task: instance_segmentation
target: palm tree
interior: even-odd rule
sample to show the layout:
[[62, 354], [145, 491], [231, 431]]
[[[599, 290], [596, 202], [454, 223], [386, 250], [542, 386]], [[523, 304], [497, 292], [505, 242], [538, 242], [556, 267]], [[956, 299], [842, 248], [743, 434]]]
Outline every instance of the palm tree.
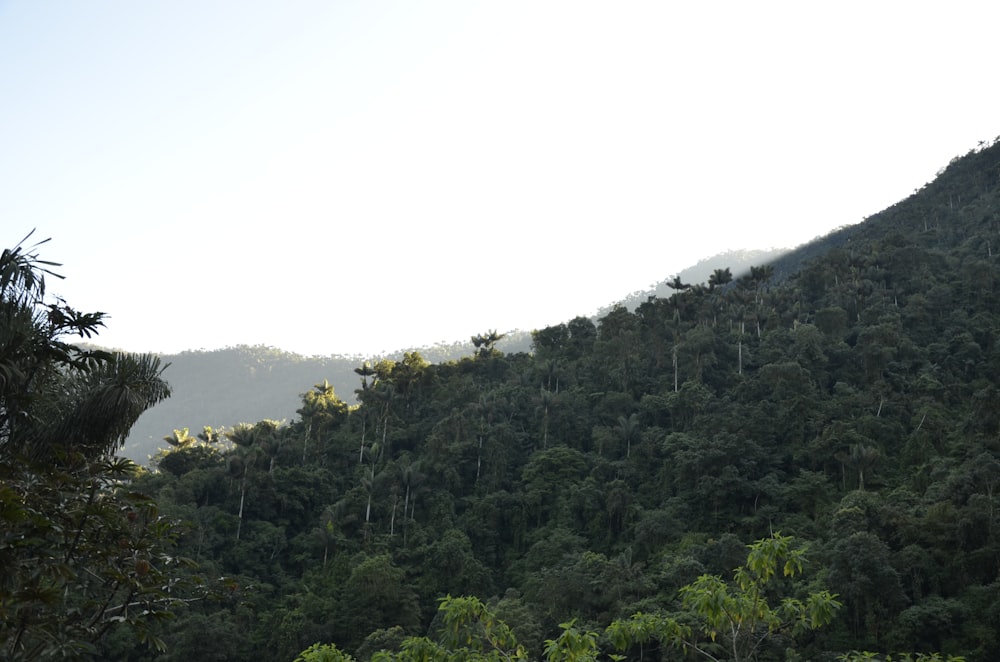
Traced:
[[722, 269], [715, 269], [711, 275], [708, 282], [710, 292], [714, 290], [716, 287], [720, 287], [725, 285], [732, 281], [733, 277], [729, 267]]
[[172, 434], [163, 437], [163, 440], [175, 448], [179, 449], [183, 449], [188, 447], [195, 443], [198, 439], [189, 434], [189, 428], [184, 428], [182, 429], [174, 429]]
[[[421, 470], [421, 464], [419, 460], [405, 465], [402, 471], [402, 481], [405, 487], [404, 502], [404, 517], [412, 517], [413, 513], [411, 501], [415, 501], [415, 494], [426, 476]], [[407, 509], [409, 509], [409, 515], [407, 515]]]
[[774, 267], [769, 264], [758, 267], [751, 266], [750, 271], [750, 276], [752, 280], [759, 284], [763, 284], [769, 281], [773, 277], [774, 271]]
[[367, 392], [369, 386], [367, 378], [377, 374], [369, 361], [364, 361], [361, 367], [354, 369], [354, 372], [362, 377], [362, 390]]
[[236, 535], [236, 541], [240, 540], [243, 518], [249, 468], [254, 464], [261, 453], [260, 449], [256, 445], [262, 434], [261, 430], [258, 426], [245, 423], [240, 423], [226, 433], [226, 437], [237, 446], [238, 452], [229, 459], [229, 471], [231, 477], [240, 477], [240, 501], [238, 513], [238, 523]]
[[496, 343], [506, 337], [506, 334], [501, 334], [494, 330], [490, 330], [485, 334], [472, 336], [471, 341], [476, 348], [479, 355], [484, 356], [489, 356], [493, 354]]
[[375, 486], [376, 470], [376, 465], [378, 461], [382, 456], [382, 447], [377, 443], [373, 443], [369, 448], [365, 449], [370, 461], [370, 467], [368, 475], [362, 478], [362, 483], [367, 492], [367, 500], [365, 516], [365, 523], [370, 523], [372, 497]]
[[314, 531], [314, 535], [323, 546], [323, 567], [326, 568], [329, 552], [342, 538], [342, 526], [354, 520], [356, 516], [348, 514], [347, 503], [344, 499], [326, 507], [321, 514], [320, 524]]
[[759, 267], [751, 266], [750, 271], [750, 279], [753, 283], [755, 288], [755, 303], [760, 305], [760, 290], [773, 276], [775, 268], [771, 265], [764, 265]]
[[666, 284], [668, 287], [676, 291], [680, 291], [689, 289], [692, 285], [683, 283], [680, 278], [679, 275], [675, 275], [672, 280], [668, 281]]
[[303, 406], [296, 411], [306, 428], [306, 433], [303, 440], [303, 464], [306, 460], [309, 438], [314, 431], [317, 441], [323, 439], [325, 432], [346, 417], [349, 410], [348, 405], [337, 397], [333, 386], [329, 384], [328, 380], [324, 379], [323, 384], [315, 383], [312, 390], [302, 394]]
[[544, 388], [540, 388], [539, 401], [539, 408], [542, 414], [543, 434], [542, 445], [543, 449], [547, 448], [547, 442], [550, 417], [550, 410], [555, 400], [555, 393]]
[[630, 448], [632, 440], [635, 438], [639, 425], [638, 414], [632, 413], [627, 418], [624, 416], [619, 416], [617, 420], [618, 425], [617, 430], [622, 439], [626, 445], [626, 457], [630, 457]]
[[202, 432], [197, 435], [197, 438], [205, 444], [216, 444], [221, 442], [224, 438], [224, 428], [215, 429], [210, 426], [203, 426]]
[[106, 359], [95, 361], [93, 368], [64, 375], [61, 387], [54, 383], [45, 387], [45, 422], [41, 423], [37, 418], [29, 424], [30, 434], [33, 438], [32, 451], [35, 455], [58, 448], [74, 448], [94, 457], [110, 455], [120, 449], [133, 425], [147, 409], [169, 396], [171, 390], [161, 376], [165, 367], [155, 355], [108, 354]]
[[858, 472], [859, 478], [859, 490], [863, 492], [865, 489], [865, 471], [873, 468], [880, 458], [882, 456], [876, 447], [859, 444], [853, 444], [850, 449], [850, 453], [847, 460]]

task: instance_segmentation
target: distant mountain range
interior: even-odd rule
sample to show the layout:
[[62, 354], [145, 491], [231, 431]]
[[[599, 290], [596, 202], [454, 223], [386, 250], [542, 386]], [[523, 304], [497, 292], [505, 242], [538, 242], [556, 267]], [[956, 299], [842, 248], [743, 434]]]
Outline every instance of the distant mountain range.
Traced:
[[[206, 426], [229, 427], [242, 422], [253, 423], [265, 419], [292, 420], [301, 404], [298, 394], [306, 393], [316, 384], [328, 381], [343, 400], [355, 403], [354, 390], [360, 387], [360, 378], [353, 370], [372, 357], [338, 355], [308, 357], [271, 347], [242, 345], [218, 350], [200, 350], [160, 356], [168, 366], [164, 374], [174, 392], [170, 398], [142, 415], [126, 441], [122, 454], [143, 465], [166, 444], [163, 439], [177, 429], [187, 428], [193, 436]], [[728, 251], [703, 260], [675, 274], [685, 283], [705, 283], [714, 270], [728, 268], [737, 279], [752, 266], [770, 263], [789, 254], [789, 249]], [[384, 357], [398, 361], [405, 352], [417, 351], [430, 363], [442, 363], [474, 354], [472, 341], [457, 341], [451, 344], [402, 349]], [[623, 305], [632, 311], [651, 296], [666, 298], [673, 294], [665, 279], [650, 290], [637, 291], [597, 311], [600, 318], [616, 305]], [[497, 348], [506, 353], [531, 352], [531, 330], [509, 330]]]

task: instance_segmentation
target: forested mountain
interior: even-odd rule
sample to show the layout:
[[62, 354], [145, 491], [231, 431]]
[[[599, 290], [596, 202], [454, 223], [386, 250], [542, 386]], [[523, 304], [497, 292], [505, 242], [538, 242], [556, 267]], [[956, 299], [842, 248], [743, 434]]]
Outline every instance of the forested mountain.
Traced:
[[905, 652], [1000, 660], [1000, 362], [996, 248], [1000, 219], [1000, 145], [994, 142], [958, 158], [913, 196], [823, 241], [780, 279], [778, 264], [758, 264], [741, 278], [719, 267], [702, 286], [674, 280], [675, 295], [611, 309], [596, 322], [583, 316], [533, 333], [531, 352], [501, 352], [497, 332], [484, 332], [461, 359], [432, 363], [417, 353], [354, 366], [356, 406], [323, 379], [301, 386], [297, 415], [285, 424], [265, 420], [227, 430], [179, 430], [170, 449], [126, 487], [134, 500], [147, 496], [162, 516], [186, 523], [169, 558], [191, 558], [198, 566], [172, 575], [218, 586], [206, 598], [176, 599], [170, 620], [108, 630], [94, 645], [97, 658], [121, 660], [296, 659], [318, 659], [380, 659], [664, 659], [855, 660]]
[[[352, 404], [357, 404], [352, 391], [359, 376], [353, 371], [367, 359], [359, 356], [305, 356], [266, 346], [238, 346], [217, 350], [200, 350], [160, 356], [173, 391], [171, 398], [143, 414], [132, 429], [121, 453], [141, 465], [167, 445], [163, 439], [175, 429], [199, 430], [206, 425], [216, 428], [265, 419], [292, 420], [301, 402], [301, 393], [317, 382], [327, 380]], [[420, 348], [420, 354], [435, 362], [452, 360], [471, 353], [473, 346], [470, 342]], [[513, 332], [504, 339], [504, 346], [527, 351], [531, 336], [525, 332]], [[384, 357], [398, 361], [410, 349]]]
[[729, 270], [731, 276], [737, 278], [748, 274], [751, 267], [771, 263], [781, 257], [792, 252], [790, 248], [769, 248], [771, 249], [731, 250], [700, 260], [696, 263], [653, 285], [651, 289], [636, 291], [618, 301], [599, 309], [595, 321], [611, 312], [616, 306], [621, 305], [634, 312], [637, 307], [648, 300], [651, 295], [660, 298], [668, 298], [676, 293], [677, 289], [671, 286], [675, 278], [686, 284], [707, 284], [716, 270]]
[[[743, 561], [748, 543], [779, 531], [806, 545], [810, 586], [828, 588], [844, 604], [829, 627], [803, 636], [777, 635], [756, 652], [762, 659], [827, 659], [850, 649], [936, 651], [978, 659], [1000, 659], [1000, 552], [997, 487], [1000, 483], [1000, 367], [995, 246], [1000, 228], [1000, 148], [994, 144], [955, 160], [931, 183], [904, 201], [824, 240], [825, 249], [778, 283], [776, 265], [760, 265], [734, 281], [720, 269], [706, 286], [677, 283], [678, 295], [613, 309], [596, 322], [581, 317], [534, 333], [531, 353], [501, 353], [487, 333], [470, 356], [432, 365], [416, 353], [356, 368], [357, 407], [348, 406], [329, 385], [319, 383], [301, 399], [298, 417], [282, 427], [266, 421], [234, 430], [227, 445], [187, 441], [159, 459], [159, 470], [136, 483], [167, 511], [193, 523], [180, 545], [207, 572], [239, 578], [241, 588], [225, 603], [192, 607], [163, 628], [167, 659], [259, 654], [285, 660], [314, 642], [333, 643], [361, 659], [410, 635], [436, 632], [437, 600], [447, 595], [475, 595], [489, 603], [535, 657], [563, 621], [595, 632], [636, 612], [679, 611], [678, 589], [705, 573], [726, 576]], [[681, 654], [666, 645], [627, 650], [630, 659], [659, 659]]]
[[[466, 341], [400, 350], [381, 357], [343, 356], [305, 356], [267, 346], [239, 346], [216, 350], [200, 350], [160, 356], [174, 393], [170, 399], [145, 412], [135, 424], [122, 450], [123, 455], [142, 465], [166, 445], [164, 438], [175, 429], [199, 430], [206, 425], [216, 428], [265, 419], [292, 420], [301, 402], [301, 394], [309, 385], [326, 380], [351, 404], [357, 404], [353, 393], [358, 377], [354, 370], [366, 360], [385, 358], [398, 361], [408, 352], [417, 352], [431, 364], [457, 360], [474, 352], [473, 343]], [[706, 283], [715, 269], [729, 268], [738, 275], [755, 265], [784, 254], [785, 250], [772, 249], [765, 251], [731, 251], [702, 260], [678, 273], [677, 277], [687, 283]], [[633, 310], [651, 295], [668, 296], [672, 293], [665, 278], [651, 290], [628, 295], [619, 302], [598, 310], [598, 317], [620, 304]], [[531, 348], [531, 337], [528, 331], [513, 330], [505, 333], [496, 347], [506, 353], [528, 352]]]

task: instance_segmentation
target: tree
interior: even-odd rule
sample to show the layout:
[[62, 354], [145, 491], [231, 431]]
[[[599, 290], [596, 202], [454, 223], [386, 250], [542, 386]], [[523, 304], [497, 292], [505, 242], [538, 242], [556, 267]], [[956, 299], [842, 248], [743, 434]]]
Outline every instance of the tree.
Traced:
[[842, 537], [837, 540], [830, 551], [829, 581], [842, 595], [846, 606], [847, 620], [854, 641], [881, 645], [885, 626], [904, 606], [907, 598], [902, 588], [899, 574], [891, 563], [891, 551], [887, 544], [872, 532], [861, 530]]
[[630, 457], [631, 443], [635, 439], [638, 432], [639, 425], [638, 414], [632, 413], [626, 418], [623, 414], [617, 418], [617, 432], [625, 443], [626, 449], [626, 458]]
[[596, 633], [588, 631], [580, 632], [574, 626], [574, 621], [559, 624], [563, 632], [556, 639], [546, 640], [545, 651], [547, 662], [596, 662], [598, 653]]
[[883, 656], [879, 654], [868, 651], [853, 651], [837, 656], [838, 662], [892, 662], [897, 659], [900, 662], [965, 662], [965, 658], [961, 656], [955, 656], [949, 655], [943, 656], [938, 653], [901, 653], [894, 657], [890, 655]]
[[369, 387], [368, 378], [376, 375], [377, 373], [369, 361], [365, 361], [359, 368], [354, 368], [354, 372], [362, 378], [362, 391], [367, 391]]
[[477, 355], [482, 356], [493, 356], [496, 352], [495, 347], [496, 343], [506, 337], [506, 334], [499, 333], [495, 330], [490, 330], [486, 333], [470, 337], [477, 350]]
[[865, 490], [865, 474], [866, 470], [873, 468], [880, 458], [880, 454], [877, 448], [861, 444], [854, 444], [850, 447], [850, 451], [846, 462], [858, 470], [858, 488], [861, 492]]
[[158, 471], [165, 471], [175, 476], [181, 476], [195, 469], [221, 464], [222, 456], [214, 446], [200, 442], [194, 437], [187, 437], [183, 444], [169, 449], [161, 449], [152, 459], [152, 464]]
[[[804, 549], [792, 547], [793, 538], [776, 533], [750, 545], [746, 563], [735, 571], [733, 581], [727, 582], [720, 577], [705, 574], [679, 590], [684, 612], [676, 615], [635, 613], [629, 620], [613, 622], [606, 632], [612, 642], [620, 651], [654, 639], [686, 650], [690, 649], [711, 660], [729, 659], [736, 661], [753, 659], [768, 639], [778, 633], [798, 634], [829, 624], [841, 604], [826, 590], [810, 593], [802, 599], [788, 596], [775, 606], [768, 603], [772, 582], [779, 577], [792, 577], [801, 573], [805, 560]], [[699, 623], [699, 632], [687, 624], [692, 618]]]
[[335, 644], [323, 644], [317, 643], [302, 651], [293, 662], [354, 662], [354, 658], [338, 649]]
[[379, 652], [372, 658], [373, 662], [459, 661], [478, 662], [496, 662], [528, 659], [526, 651], [517, 642], [513, 632], [508, 625], [495, 616], [492, 610], [475, 597], [453, 597], [449, 595], [440, 600], [439, 613], [443, 625], [437, 642], [425, 637], [412, 637], [405, 640], [399, 653]]
[[414, 461], [407, 457], [406, 461], [401, 465], [400, 474], [400, 479], [404, 487], [404, 508], [403, 516], [404, 520], [403, 533], [404, 547], [406, 542], [407, 529], [406, 522], [413, 517], [413, 508], [415, 508], [415, 497], [418, 490], [425, 477], [421, 469], [420, 460]]
[[338, 602], [338, 620], [345, 636], [351, 645], [351, 650], [362, 642], [367, 635], [377, 628], [385, 628], [398, 625], [408, 632], [414, 632], [419, 622], [419, 607], [416, 595], [406, 580], [405, 571], [395, 566], [388, 554], [366, 557], [352, 569], [342, 588], [343, 599]]
[[241, 450], [229, 457], [228, 465], [231, 477], [240, 477], [240, 497], [236, 538], [238, 542], [241, 536], [247, 487], [247, 479], [250, 466], [254, 464], [259, 451], [254, 446], [258, 436], [258, 432], [255, 426], [245, 423], [240, 423], [226, 433], [226, 438], [234, 444]]
[[78, 659], [96, 654], [98, 642], [116, 628], [127, 628], [158, 648], [163, 644], [150, 633], [149, 624], [167, 616], [183, 595], [178, 568], [184, 561], [168, 553], [176, 532], [150, 499], [126, 489], [137, 468], [131, 461], [113, 456], [141, 413], [170, 394], [157, 357], [81, 349], [66, 340], [67, 336], [91, 338], [103, 324], [103, 313], [79, 313], [61, 300], [46, 297], [45, 276], [62, 277], [49, 270], [58, 264], [38, 259], [36, 245], [24, 247], [29, 236], [0, 256], [0, 531], [0, 656], [9, 660], [34, 660], [58, 657]]
[[167, 442], [172, 447], [180, 449], [187, 448], [196, 442], [197, 438], [189, 434], [189, 428], [184, 428], [182, 429], [174, 429], [172, 434], [163, 437], [163, 440]]
[[721, 287], [727, 284], [733, 280], [733, 277], [729, 267], [722, 269], [715, 269], [709, 278], [708, 284], [709, 286], [709, 291], [713, 291], [717, 287]]
[[305, 461], [310, 434], [315, 434], [317, 440], [321, 440], [328, 431], [346, 419], [349, 411], [349, 406], [337, 396], [333, 386], [329, 384], [328, 380], [324, 380], [322, 384], [315, 384], [311, 391], [302, 394], [302, 407], [295, 411], [300, 417], [306, 428], [306, 433], [303, 439], [303, 462]]
[[681, 291], [689, 289], [692, 287], [690, 284], [686, 284], [681, 281], [679, 275], [675, 275], [672, 280], [671, 280], [666, 283], [668, 287], [676, 291]]

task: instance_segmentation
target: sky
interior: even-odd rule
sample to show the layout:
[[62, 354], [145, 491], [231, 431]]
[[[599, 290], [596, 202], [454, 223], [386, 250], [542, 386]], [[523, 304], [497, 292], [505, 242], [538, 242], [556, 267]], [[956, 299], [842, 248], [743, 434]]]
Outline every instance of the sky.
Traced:
[[381, 355], [395, 350], [463, 340], [487, 330], [537, 329], [587, 314], [729, 249], [791, 247], [876, 213], [929, 182], [952, 158], [1000, 135], [1000, 91], [994, 33], [1000, 6], [992, 2], [796, 2], [380, 1], [215, 1], [211, 0], [50, 2], [0, 0], [0, 241], [9, 248], [34, 228], [42, 258], [59, 262], [65, 279], [48, 285], [77, 309], [108, 314], [100, 343], [132, 351], [174, 352], [258, 343], [308, 355]]

